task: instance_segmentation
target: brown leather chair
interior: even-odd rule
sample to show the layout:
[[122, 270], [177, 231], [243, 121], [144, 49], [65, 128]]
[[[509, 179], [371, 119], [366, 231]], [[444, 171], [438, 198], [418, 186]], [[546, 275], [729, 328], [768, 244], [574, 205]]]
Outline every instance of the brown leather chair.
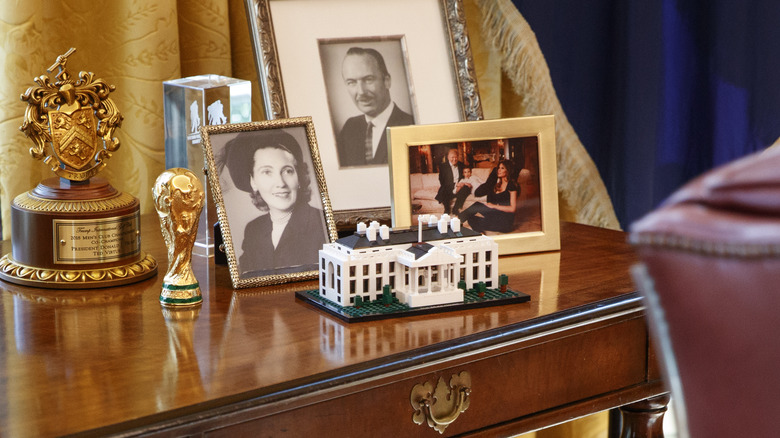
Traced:
[[686, 185], [661, 206], [631, 227], [630, 240], [637, 248], [641, 263], [634, 272], [637, 283], [645, 298], [651, 330], [661, 355], [675, 410], [680, 437], [780, 437], [780, 147], [738, 160], [708, 173]]

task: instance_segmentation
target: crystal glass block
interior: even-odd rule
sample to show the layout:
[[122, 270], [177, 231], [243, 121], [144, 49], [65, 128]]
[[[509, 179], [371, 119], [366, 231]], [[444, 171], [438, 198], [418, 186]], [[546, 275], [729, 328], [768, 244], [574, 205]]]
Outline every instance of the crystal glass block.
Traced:
[[207, 189], [205, 204], [199, 223], [198, 235], [193, 252], [210, 256], [214, 256], [214, 244], [213, 225], [217, 221], [216, 210], [210, 188], [204, 172], [205, 162], [199, 130], [200, 126], [247, 122], [251, 122], [251, 81], [216, 75], [201, 75], [163, 82], [164, 101], [165, 149], [165, 168], [179, 167], [188, 168], [201, 178], [203, 184]]

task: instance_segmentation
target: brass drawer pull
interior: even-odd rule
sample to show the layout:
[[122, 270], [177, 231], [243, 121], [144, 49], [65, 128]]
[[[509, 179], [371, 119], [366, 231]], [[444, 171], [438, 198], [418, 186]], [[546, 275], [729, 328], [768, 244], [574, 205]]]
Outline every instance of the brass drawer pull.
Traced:
[[456, 375], [452, 375], [448, 386], [441, 376], [434, 390], [432, 382], [417, 384], [412, 388], [410, 399], [414, 410], [413, 419], [414, 423], [420, 425], [427, 421], [428, 425], [443, 434], [447, 426], [455, 421], [461, 413], [469, 407], [471, 387], [471, 376], [466, 370]]

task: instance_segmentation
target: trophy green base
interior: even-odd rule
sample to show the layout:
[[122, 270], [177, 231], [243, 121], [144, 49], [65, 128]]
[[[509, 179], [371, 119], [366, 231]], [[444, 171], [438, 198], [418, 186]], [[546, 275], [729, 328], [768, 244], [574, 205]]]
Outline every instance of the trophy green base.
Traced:
[[63, 289], [85, 289], [117, 286], [136, 282], [155, 276], [158, 264], [152, 256], [141, 251], [139, 202], [134, 196], [119, 192], [101, 178], [94, 178], [81, 184], [57, 178], [51, 178], [42, 182], [34, 189], [15, 197], [12, 206], [12, 253], [4, 255], [0, 261], [0, 279], [13, 283], [44, 288]]
[[169, 307], [184, 306], [192, 306], [200, 304], [203, 300], [199, 287], [199, 283], [196, 283], [188, 285], [175, 285], [164, 283], [159, 299], [161, 305]]

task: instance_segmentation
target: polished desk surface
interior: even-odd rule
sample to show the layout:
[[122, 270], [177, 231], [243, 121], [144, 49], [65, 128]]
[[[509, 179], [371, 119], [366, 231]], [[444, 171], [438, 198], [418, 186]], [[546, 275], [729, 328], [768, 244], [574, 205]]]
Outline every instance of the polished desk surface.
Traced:
[[[103, 434], [140, 431], [173, 418], [190, 416], [222, 406], [272, 402], [427, 362], [451, 354], [482, 347], [514, 332], [529, 335], [564, 323], [553, 318], [562, 315], [573, 324], [579, 318], [594, 318], [607, 309], [641, 309], [641, 305], [627, 270], [636, 259], [623, 233], [575, 224], [562, 223], [562, 251], [501, 257], [500, 270], [510, 276], [510, 288], [530, 294], [530, 303], [348, 324], [294, 299], [294, 290], [317, 288], [314, 281], [272, 287], [232, 290], [226, 266], [209, 266], [207, 258], [195, 257], [194, 267], [204, 295], [204, 304], [195, 310], [165, 311], [157, 302], [167, 261], [159, 229], [152, 216], [143, 218], [142, 248], [153, 255], [160, 265], [157, 277], [119, 288], [76, 291], [47, 290], [0, 283], [0, 436], [49, 436], [91, 431]], [[10, 242], [3, 242], [3, 253], [10, 252]]]

